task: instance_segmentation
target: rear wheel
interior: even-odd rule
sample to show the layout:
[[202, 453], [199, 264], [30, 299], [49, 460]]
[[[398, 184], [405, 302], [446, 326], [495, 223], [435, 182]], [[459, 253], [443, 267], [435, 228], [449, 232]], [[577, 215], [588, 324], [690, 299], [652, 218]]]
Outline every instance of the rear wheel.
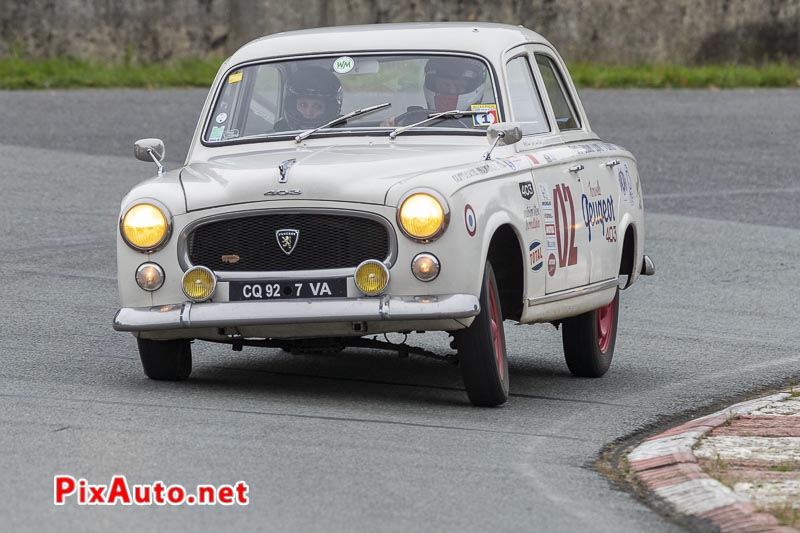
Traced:
[[187, 379], [191, 373], [192, 365], [191, 346], [189, 340], [180, 340], [158, 341], [138, 338], [137, 340], [140, 357], [146, 377], [156, 380], [169, 380], [174, 381]]
[[462, 376], [469, 399], [475, 406], [495, 406], [505, 403], [508, 397], [509, 387], [508, 365], [504, 335], [502, 311], [498, 288], [491, 264], [487, 262], [485, 266], [483, 284], [480, 297], [481, 312], [469, 327], [454, 334]]
[[614, 299], [607, 305], [575, 317], [564, 320], [562, 324], [562, 340], [566, 362], [571, 373], [576, 376], [585, 377], [600, 377], [608, 371], [612, 360], [615, 346], [618, 318], [619, 290], [617, 287]]

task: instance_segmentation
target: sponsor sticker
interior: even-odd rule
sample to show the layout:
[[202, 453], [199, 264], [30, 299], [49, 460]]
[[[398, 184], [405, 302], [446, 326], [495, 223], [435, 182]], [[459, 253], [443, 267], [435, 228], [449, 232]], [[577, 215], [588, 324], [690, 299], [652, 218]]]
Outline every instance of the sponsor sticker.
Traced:
[[535, 165], [536, 165], [540, 164], [539, 160], [532, 154], [525, 154], [526, 157]]
[[224, 126], [216, 126], [212, 128], [209, 137], [209, 141], [218, 141], [222, 138], [225, 128]]
[[616, 220], [615, 214], [613, 197], [610, 194], [606, 199], [590, 200], [585, 193], [582, 196], [582, 212], [584, 221], [584, 225], [588, 231], [588, 238], [591, 243], [592, 237], [592, 228], [598, 225], [601, 225], [601, 234], [605, 234], [606, 230], [606, 224]]
[[542, 268], [543, 264], [543, 253], [541, 243], [538, 241], [533, 241], [529, 246], [529, 257], [531, 269], [533, 271], [538, 271]]
[[512, 170], [516, 170], [516, 166], [514, 162], [508, 159], [500, 158], [496, 158], [495, 161], [500, 164], [504, 165], [510, 169]]
[[221, 124], [225, 122], [226, 121], [228, 116], [226, 112], [221, 112], [216, 116], [215, 121], [217, 124]]
[[535, 195], [533, 183], [529, 181], [526, 182], [519, 182], [520, 194], [524, 199], [529, 200]]
[[539, 229], [542, 223], [540, 215], [540, 210], [538, 206], [527, 206], [523, 212], [523, 216], [525, 224], [527, 230], [532, 230]]
[[547, 249], [549, 251], [556, 251], [557, 249], [557, 245], [556, 238], [554, 237], [548, 237], [550, 236], [546, 237]]
[[236, 83], [241, 81], [243, 77], [243, 72], [237, 72], [229, 75], [228, 80], [228, 84]]
[[555, 224], [553, 223], [547, 223], [545, 226], [545, 231], [546, 235], [551, 236], [555, 236], [556, 234]]
[[470, 111], [482, 111], [483, 113], [472, 115], [473, 127], [487, 127], [498, 122], [497, 108], [496, 104], [474, 104], [470, 106]]
[[348, 56], [343, 56], [336, 59], [333, 64], [333, 69], [336, 73], [343, 74], [347, 73], [353, 70], [355, 66], [355, 62], [353, 58]]
[[555, 256], [552, 252], [548, 257], [548, 272], [551, 277], [555, 275], [556, 269], [556, 258]]
[[619, 186], [621, 199], [633, 206], [635, 206], [637, 202], [638, 190], [638, 181], [635, 188], [632, 182], [633, 182], [627, 164], [623, 163], [616, 167], [617, 179]]
[[548, 192], [547, 186], [543, 183], [538, 183], [539, 191], [540, 198], [543, 206], [545, 202], [549, 203], [551, 198]]
[[482, 176], [488, 174], [499, 166], [505, 169], [505, 166], [493, 160], [490, 165], [488, 163], [475, 167], [453, 174], [452, 177], [455, 182], [460, 182], [478, 176]]
[[470, 236], [475, 236], [477, 228], [477, 221], [476, 216], [473, 209], [468, 203], [465, 207], [464, 215], [465, 225], [467, 231]]
[[546, 227], [549, 225], [554, 225], [555, 221], [554, 210], [550, 207], [546, 207], [543, 212], [543, 216]]

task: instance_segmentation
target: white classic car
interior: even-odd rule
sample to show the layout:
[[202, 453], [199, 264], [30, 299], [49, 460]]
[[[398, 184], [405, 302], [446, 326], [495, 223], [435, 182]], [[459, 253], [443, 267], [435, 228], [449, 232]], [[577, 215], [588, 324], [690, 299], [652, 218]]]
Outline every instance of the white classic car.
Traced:
[[[281, 347], [289, 351], [337, 351], [348, 346], [376, 347], [458, 360], [469, 399], [476, 405], [491, 406], [506, 402], [510, 386], [503, 320], [561, 325], [566, 363], [575, 376], [602, 376], [609, 368], [616, 341], [619, 291], [655, 269], [644, 253], [642, 194], [635, 159], [626, 149], [600, 140], [592, 130], [561, 57], [543, 37], [524, 28], [498, 24], [432, 23], [341, 27], [274, 34], [246, 44], [222, 64], [209, 93], [183, 167], [165, 173], [161, 164], [165, 145], [156, 138], [136, 142], [135, 157], [156, 163], [159, 175], [135, 186], [122, 201], [117, 249], [120, 308], [114, 319], [114, 329], [135, 334], [145, 374], [152, 379], [182, 380], [190, 375], [192, 339], [246, 346]], [[438, 354], [408, 345], [380, 341], [375, 335], [443, 330], [452, 334], [457, 355]]]

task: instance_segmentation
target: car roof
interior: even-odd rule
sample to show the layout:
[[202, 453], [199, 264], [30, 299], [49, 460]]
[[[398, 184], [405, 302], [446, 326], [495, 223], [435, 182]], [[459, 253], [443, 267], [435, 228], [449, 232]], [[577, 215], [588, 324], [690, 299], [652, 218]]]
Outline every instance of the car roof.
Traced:
[[521, 26], [491, 23], [449, 22], [414, 23], [359, 25], [318, 28], [272, 34], [247, 43], [232, 55], [229, 63], [236, 64], [265, 58], [308, 54], [389, 50], [430, 51], [454, 51], [474, 53], [493, 59], [497, 58], [512, 47], [528, 43], [550, 44], [542, 36]]

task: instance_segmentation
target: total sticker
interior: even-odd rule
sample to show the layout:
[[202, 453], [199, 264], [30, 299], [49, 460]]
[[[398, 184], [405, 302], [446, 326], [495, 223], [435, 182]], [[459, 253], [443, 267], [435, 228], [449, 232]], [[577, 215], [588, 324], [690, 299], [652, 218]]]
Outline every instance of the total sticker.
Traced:
[[228, 116], [226, 112], [221, 112], [216, 116], [215, 120], [217, 124], [221, 124], [225, 122], [226, 121]]
[[471, 237], [475, 236], [477, 228], [477, 220], [473, 209], [468, 203], [465, 208], [464, 216], [465, 218], [465, 225], [468, 233]]
[[497, 108], [496, 104], [474, 104], [470, 106], [470, 111], [480, 111], [483, 113], [472, 115], [473, 125], [475, 127], [487, 127], [498, 122]]
[[352, 71], [355, 66], [355, 62], [353, 58], [348, 56], [343, 56], [338, 58], [334, 62], [333, 67], [334, 71], [340, 74], [344, 74]]
[[542, 268], [543, 264], [543, 253], [541, 243], [538, 241], [533, 241], [529, 247], [529, 257], [531, 269], [533, 271], [538, 271]]

